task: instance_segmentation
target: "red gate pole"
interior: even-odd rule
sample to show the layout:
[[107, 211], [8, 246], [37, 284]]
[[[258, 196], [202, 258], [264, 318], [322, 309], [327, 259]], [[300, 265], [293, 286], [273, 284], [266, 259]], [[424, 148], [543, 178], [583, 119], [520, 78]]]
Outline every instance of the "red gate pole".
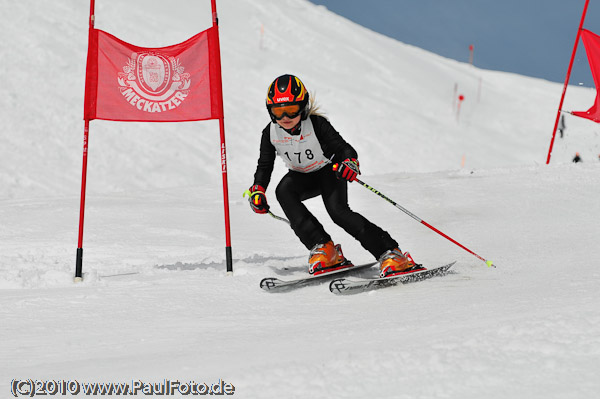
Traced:
[[82, 178], [80, 202], [80, 213], [79, 224], [78, 243], [76, 259], [75, 281], [82, 281], [82, 268], [83, 246], [83, 233], [84, 223], [85, 203], [86, 187], [87, 165], [87, 159], [89, 135], [89, 121], [85, 119], [83, 154]]
[[567, 88], [576, 52], [581, 34], [582, 29], [586, 15], [589, 2], [589, 0], [586, 0], [583, 11], [579, 27], [577, 33], [574, 46], [562, 92], [561, 98], [558, 109], [553, 131], [550, 145], [548, 153], [547, 158], [546, 164], [549, 164], [554, 143], [555, 139], [556, 132], [561, 114], [562, 110], [562, 107], [566, 93]]
[[473, 65], [474, 46], [473, 44], [472, 44], [470, 45], [469, 46], [469, 64], [472, 65]]
[[225, 225], [226, 247], [226, 270], [228, 274], [233, 273], [230, 222], [227, 169], [226, 149], [224, 119], [223, 104], [222, 77], [221, 70], [220, 47], [218, 29], [218, 17], [216, 7], [216, 0], [211, 0], [212, 13], [213, 19], [213, 27], [217, 30], [215, 48], [216, 46], [215, 59], [215, 63], [218, 69], [217, 78], [218, 91], [219, 91], [221, 100], [219, 103], [220, 112], [219, 123], [220, 132], [221, 152], [222, 181], [223, 187], [224, 209]]
[[[80, 216], [79, 221], [78, 244], [76, 255], [76, 266], [74, 280], [77, 281], [82, 281], [83, 277], [82, 271], [83, 245], [83, 234], [85, 205], [86, 184], [87, 170], [88, 149], [89, 135], [89, 121], [86, 116], [84, 130], [83, 154], [82, 169], [82, 178], [80, 202]], [[95, 17], [95, 0], [90, 0], [89, 31], [90, 40], [94, 27]], [[89, 50], [90, 41], [88, 43], [88, 52]]]

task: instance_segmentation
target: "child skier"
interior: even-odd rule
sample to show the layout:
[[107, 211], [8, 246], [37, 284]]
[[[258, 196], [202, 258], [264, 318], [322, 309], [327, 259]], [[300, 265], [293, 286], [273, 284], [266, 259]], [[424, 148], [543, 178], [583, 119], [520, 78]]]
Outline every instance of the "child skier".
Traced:
[[380, 276], [386, 277], [424, 269], [421, 265], [415, 264], [408, 253], [403, 254], [394, 239], [386, 232], [349, 208], [347, 196], [347, 183], [355, 180], [360, 171], [356, 152], [332, 126], [326, 118], [318, 114], [314, 100], [309, 101], [309, 94], [300, 79], [292, 75], [282, 75], [274, 80], [268, 89], [266, 105], [271, 121], [262, 132], [259, 158], [253, 184], [250, 188], [250, 204], [254, 212], [263, 214], [269, 211], [266, 195], [266, 189], [270, 181], [276, 154], [282, 158], [289, 170], [279, 183], [275, 191], [276, 197], [290, 222], [291, 228], [309, 251], [309, 273], [315, 275], [352, 266], [344, 257], [339, 244], [335, 245], [321, 224], [301, 201], [321, 195], [326, 209], [333, 221], [360, 242], [380, 263]]

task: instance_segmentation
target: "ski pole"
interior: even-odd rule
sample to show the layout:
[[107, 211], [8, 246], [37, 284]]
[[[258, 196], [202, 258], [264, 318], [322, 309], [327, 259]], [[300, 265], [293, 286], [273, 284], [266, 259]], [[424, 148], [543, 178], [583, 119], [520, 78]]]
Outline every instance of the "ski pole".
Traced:
[[[285, 218], [278, 216], [274, 214], [269, 210], [266, 212], [275, 219], [278, 220], [282, 221], [290, 225], [290, 221]], [[250, 194], [251, 196], [250, 190], [246, 190], [243, 194], [244, 199], [247, 195], [249, 197], [248, 200], [250, 203], [251, 199]]]
[[357, 178], [353, 181], [355, 181], [387, 201], [402, 211], [409, 216], [442, 236], [460, 247], [478, 258], [486, 263], [488, 267], [496, 267], [491, 260], [487, 260], [466, 247], [431, 225], [418, 217], [380, 192], [374, 188], [363, 182]]
[[274, 218], [274, 219], [282, 221], [290, 225], [290, 221], [285, 218], [278, 216], [274, 214], [270, 211], [268, 211], [268, 214]]

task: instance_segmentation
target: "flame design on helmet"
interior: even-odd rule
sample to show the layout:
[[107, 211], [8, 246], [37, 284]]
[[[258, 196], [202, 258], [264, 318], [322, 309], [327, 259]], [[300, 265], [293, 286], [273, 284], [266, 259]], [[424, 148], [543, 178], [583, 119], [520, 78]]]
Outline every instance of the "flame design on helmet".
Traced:
[[286, 74], [275, 79], [268, 88], [266, 99], [266, 105], [270, 115], [271, 114], [270, 109], [274, 106], [279, 106], [296, 104], [300, 105], [300, 110], [305, 110], [306, 106], [308, 103], [309, 95], [303, 83], [297, 76]]

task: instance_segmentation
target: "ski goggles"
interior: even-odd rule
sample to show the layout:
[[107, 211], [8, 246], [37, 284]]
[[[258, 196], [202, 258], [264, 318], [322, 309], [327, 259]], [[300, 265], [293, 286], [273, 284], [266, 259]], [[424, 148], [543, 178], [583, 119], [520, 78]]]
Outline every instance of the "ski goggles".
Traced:
[[301, 112], [300, 106], [296, 104], [292, 105], [287, 105], [278, 107], [274, 107], [270, 108], [270, 112], [273, 117], [277, 120], [281, 120], [286, 116], [291, 119], [296, 118]]

